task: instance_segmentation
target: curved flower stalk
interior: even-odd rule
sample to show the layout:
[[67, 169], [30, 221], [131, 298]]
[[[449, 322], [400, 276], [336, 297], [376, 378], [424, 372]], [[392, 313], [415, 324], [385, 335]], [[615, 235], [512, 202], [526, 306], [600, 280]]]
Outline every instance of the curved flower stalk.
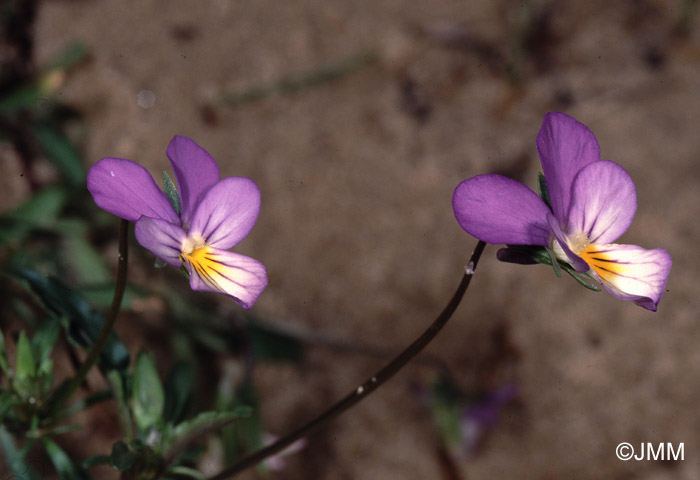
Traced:
[[260, 192], [252, 180], [240, 177], [219, 178], [218, 164], [203, 148], [187, 137], [175, 136], [170, 143], [166, 152], [174, 171], [179, 193], [169, 198], [158, 186], [145, 168], [129, 160], [117, 158], [103, 158], [90, 168], [87, 179], [87, 186], [96, 204], [116, 216], [135, 223], [135, 235], [138, 242], [164, 262], [175, 267], [185, 266], [189, 274], [192, 290], [220, 292], [229, 296], [247, 310], [252, 306], [267, 284], [266, 268], [257, 260], [228, 251], [250, 233], [258, 217], [260, 206]]
[[662, 249], [647, 250], [634, 245], [613, 244], [630, 227], [637, 205], [635, 185], [628, 173], [618, 164], [600, 159], [599, 145], [593, 133], [584, 125], [563, 113], [548, 113], [536, 140], [546, 183], [542, 198], [520, 182], [495, 174], [481, 175], [467, 179], [458, 185], [453, 196], [453, 208], [457, 221], [466, 232], [480, 240], [496, 244], [539, 246], [549, 249], [554, 259], [569, 265], [577, 272], [586, 274], [598, 280], [607, 291], [620, 299], [629, 300], [646, 309], [655, 311], [664, 291], [672, 263], [669, 253]]

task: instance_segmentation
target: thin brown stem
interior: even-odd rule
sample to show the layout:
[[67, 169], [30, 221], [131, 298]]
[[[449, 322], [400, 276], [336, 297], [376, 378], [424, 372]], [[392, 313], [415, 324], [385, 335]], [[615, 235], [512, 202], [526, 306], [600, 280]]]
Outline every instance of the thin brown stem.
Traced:
[[103, 325], [99, 336], [91, 348], [86, 359], [76, 374], [69, 383], [57, 390], [54, 398], [47, 403], [47, 409], [49, 414], [57, 412], [81, 385], [89, 372], [96, 362], [108, 339], [120, 309], [122, 300], [126, 286], [127, 278], [128, 250], [128, 240], [129, 222], [121, 219], [119, 238], [119, 255], [117, 275], [115, 290], [108, 318]]
[[321, 414], [296, 430], [278, 440], [272, 444], [253, 453], [208, 480], [223, 480], [257, 464], [263, 460], [281, 451], [319, 426], [336, 417], [356, 404], [392, 377], [406, 365], [430, 343], [451, 317], [459, 305], [470, 283], [476, 267], [486, 245], [483, 241], [479, 241], [470, 259], [461, 282], [452, 298], [432, 324], [427, 328], [425, 332], [396, 357], [371, 377]]

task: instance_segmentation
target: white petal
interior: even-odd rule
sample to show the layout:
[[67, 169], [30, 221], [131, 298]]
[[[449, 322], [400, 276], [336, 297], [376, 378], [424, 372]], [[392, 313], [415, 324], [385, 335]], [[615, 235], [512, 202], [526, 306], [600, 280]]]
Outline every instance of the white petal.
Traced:
[[580, 255], [588, 264], [606, 289], [616, 297], [626, 300], [630, 300], [644, 308], [655, 311], [665, 288], [672, 263], [670, 255], [663, 249], [648, 250], [634, 245], [602, 244], [590, 244]]
[[190, 285], [193, 290], [219, 292], [233, 297], [235, 301], [245, 308], [249, 310], [267, 285], [266, 268], [259, 262], [249, 257], [207, 246], [203, 246], [187, 254], [181, 254], [187, 263], [190, 276]]

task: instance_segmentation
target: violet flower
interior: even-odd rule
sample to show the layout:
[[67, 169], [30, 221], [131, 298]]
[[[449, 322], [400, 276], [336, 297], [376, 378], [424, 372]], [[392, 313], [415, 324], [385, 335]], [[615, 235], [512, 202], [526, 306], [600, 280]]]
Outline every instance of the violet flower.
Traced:
[[549, 113], [545, 117], [536, 142], [544, 174], [551, 210], [544, 200], [520, 182], [495, 174], [480, 175], [466, 180], [458, 185], [453, 196], [453, 207], [457, 221], [467, 233], [485, 242], [498, 244], [543, 246], [550, 249], [556, 259], [598, 280], [609, 293], [623, 300], [629, 300], [646, 309], [655, 311], [664, 291], [672, 263], [669, 253], [662, 249], [647, 250], [635, 245], [613, 244], [630, 226], [637, 207], [635, 185], [628, 173], [618, 164], [600, 159], [599, 145], [593, 133], [584, 125], [563, 113]]
[[135, 223], [135, 235], [138, 242], [164, 262], [175, 267], [185, 266], [189, 273], [190, 285], [193, 290], [218, 292], [230, 296], [244, 308], [249, 309], [267, 285], [266, 267], [254, 259], [228, 251], [247, 236], [256, 222], [260, 207], [260, 192], [252, 180], [240, 177], [230, 177], [219, 180], [219, 168], [214, 159], [201, 147], [188, 137], [174, 136], [166, 152], [175, 173], [179, 195], [172, 203], [145, 168], [129, 160], [117, 158], [103, 158], [90, 168], [87, 178], [87, 187], [97, 205], [116, 216]]

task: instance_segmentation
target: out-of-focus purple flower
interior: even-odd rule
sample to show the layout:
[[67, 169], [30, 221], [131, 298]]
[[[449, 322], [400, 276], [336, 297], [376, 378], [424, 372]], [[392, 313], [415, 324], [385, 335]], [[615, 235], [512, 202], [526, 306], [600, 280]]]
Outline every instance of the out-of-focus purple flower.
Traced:
[[585, 272], [598, 280], [609, 293], [623, 300], [629, 300], [646, 309], [655, 311], [665, 288], [672, 263], [669, 253], [662, 249], [647, 250], [634, 245], [613, 244], [630, 227], [637, 205], [635, 185], [628, 173], [618, 164], [600, 159], [599, 145], [593, 133], [584, 125], [563, 113], [549, 113], [545, 117], [536, 141], [546, 182], [551, 208], [536, 194], [520, 182], [495, 174], [481, 175], [467, 179], [458, 185], [453, 196], [453, 207], [458, 223], [469, 234], [485, 242], [499, 244], [544, 246], [551, 249], [557, 259], [570, 265], [578, 272]]
[[260, 207], [260, 191], [252, 180], [240, 177], [219, 178], [218, 164], [203, 148], [187, 137], [175, 136], [170, 143], [166, 152], [175, 173], [180, 203], [179, 213], [145, 168], [129, 160], [117, 158], [103, 158], [90, 168], [87, 179], [87, 187], [97, 205], [116, 216], [135, 223], [135, 235], [139, 243], [164, 262], [175, 267], [185, 266], [189, 272], [190, 285], [193, 290], [219, 292], [230, 296], [244, 308], [249, 309], [267, 285], [266, 267], [254, 259], [228, 251], [247, 236], [256, 222]]
[[467, 453], [473, 453], [486, 432], [495, 426], [504, 407], [516, 399], [518, 394], [518, 387], [514, 384], [507, 384], [490, 392], [484, 397], [477, 402], [473, 402], [464, 407], [461, 414], [460, 424], [460, 428], [463, 445]]

